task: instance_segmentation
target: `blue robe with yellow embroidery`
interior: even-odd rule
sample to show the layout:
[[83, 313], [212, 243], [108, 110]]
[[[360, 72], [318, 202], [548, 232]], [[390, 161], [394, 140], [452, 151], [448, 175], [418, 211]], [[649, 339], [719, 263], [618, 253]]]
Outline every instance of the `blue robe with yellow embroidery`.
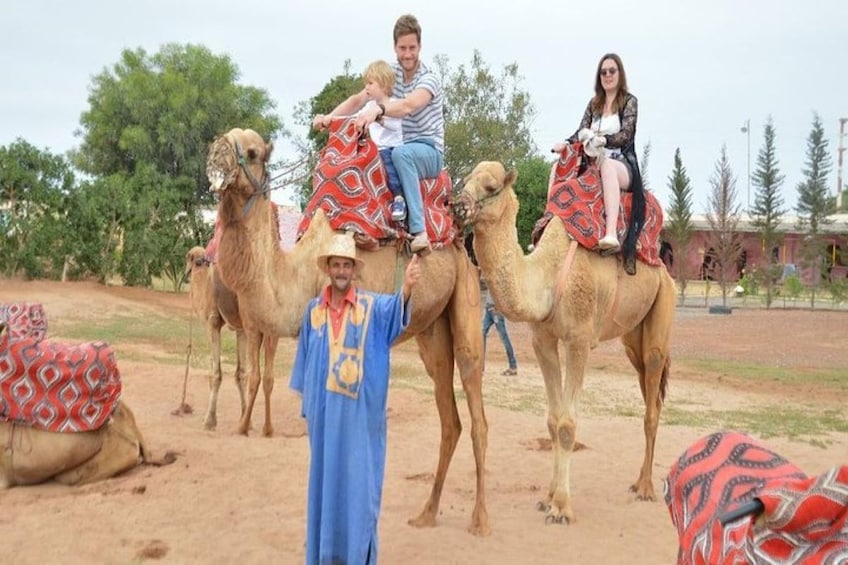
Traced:
[[311, 301], [303, 318], [290, 386], [302, 395], [302, 414], [307, 423], [311, 455], [308, 494], [306, 564], [330, 565], [376, 563], [377, 545], [377, 525], [380, 508], [386, 451], [386, 411], [391, 345], [409, 323], [409, 313], [404, 305], [402, 293], [383, 295], [355, 289], [355, 305], [347, 308], [338, 338], [334, 339], [329, 315], [319, 296]]

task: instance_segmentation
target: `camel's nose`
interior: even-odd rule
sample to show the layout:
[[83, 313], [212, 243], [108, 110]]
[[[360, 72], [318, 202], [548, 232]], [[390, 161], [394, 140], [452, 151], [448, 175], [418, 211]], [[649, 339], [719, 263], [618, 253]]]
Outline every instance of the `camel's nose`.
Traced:
[[225, 178], [225, 174], [220, 170], [207, 171], [207, 177], [210, 183], [210, 188], [208, 189], [212, 192], [219, 192], [224, 184]]

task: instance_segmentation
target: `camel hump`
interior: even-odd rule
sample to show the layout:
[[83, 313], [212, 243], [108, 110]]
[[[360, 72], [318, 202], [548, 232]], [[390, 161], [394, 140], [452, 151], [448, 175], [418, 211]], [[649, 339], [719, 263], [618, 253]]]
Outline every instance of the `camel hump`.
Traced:
[[[393, 198], [387, 184], [387, 174], [378, 150], [371, 139], [362, 137], [356, 132], [353, 119], [335, 120], [331, 123], [328, 145], [322, 151], [313, 176], [313, 191], [297, 233], [298, 239], [305, 233], [316, 211], [322, 209], [332, 228], [339, 231], [351, 231], [358, 235], [358, 241], [367, 248], [383, 245], [408, 237], [408, 230], [404, 221], [393, 221], [390, 209]], [[451, 180], [446, 170], [442, 170], [438, 176], [421, 180], [420, 184], [427, 234], [432, 246], [436, 248], [453, 243], [458, 231], [450, 210]]]

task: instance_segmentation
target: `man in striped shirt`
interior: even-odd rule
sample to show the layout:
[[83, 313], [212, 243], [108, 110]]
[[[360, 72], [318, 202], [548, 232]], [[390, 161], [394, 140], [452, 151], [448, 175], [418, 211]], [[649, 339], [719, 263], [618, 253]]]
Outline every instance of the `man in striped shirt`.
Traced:
[[[445, 127], [442, 86], [437, 75], [420, 61], [421, 27], [413, 15], [403, 15], [397, 20], [393, 30], [394, 46], [397, 62], [393, 65], [396, 75], [393, 100], [360, 113], [356, 124], [362, 132], [372, 123], [385, 117], [403, 118], [402, 126], [404, 143], [393, 150], [392, 159], [400, 179], [408, 210], [409, 232], [415, 236], [410, 246], [414, 253], [430, 249], [430, 243], [426, 234], [420, 179], [437, 177], [444, 165], [444, 133]], [[369, 99], [364, 89], [340, 104], [328, 115], [339, 116], [354, 114], [364, 107]], [[315, 116], [313, 127], [322, 128], [324, 116]]]

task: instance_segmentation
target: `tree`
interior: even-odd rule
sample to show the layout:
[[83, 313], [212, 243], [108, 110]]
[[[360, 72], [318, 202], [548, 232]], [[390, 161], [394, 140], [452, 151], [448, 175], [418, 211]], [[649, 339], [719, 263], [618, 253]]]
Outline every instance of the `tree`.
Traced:
[[732, 172], [727, 156], [726, 146], [722, 145], [720, 157], [716, 163], [710, 181], [712, 191], [708, 199], [708, 210], [706, 216], [711, 231], [708, 238], [715, 255], [711, 263], [712, 273], [719, 283], [722, 295], [722, 305], [726, 307], [729, 286], [739, 278], [737, 263], [742, 253], [742, 238], [737, 229], [740, 216], [740, 207], [736, 202], [737, 194], [735, 177]]
[[453, 178], [466, 176], [479, 162], [486, 160], [500, 160], [508, 170], [531, 158], [536, 150], [531, 133], [531, 127], [535, 114], [529, 93], [521, 88], [522, 78], [515, 63], [504, 66], [499, 75], [495, 75], [484, 61], [480, 52], [475, 50], [469, 65], [460, 64], [456, 69], [452, 68], [447, 57], [441, 54], [435, 58], [436, 71], [441, 77], [445, 98], [445, 163]]
[[779, 230], [780, 221], [785, 212], [783, 199], [780, 190], [784, 180], [784, 175], [780, 173], [775, 147], [775, 129], [770, 115], [765, 123], [763, 145], [758, 153], [756, 168], [752, 176], [752, 181], [755, 187], [755, 199], [750, 211], [752, 225], [759, 230], [765, 254], [765, 266], [758, 272], [757, 282], [765, 291], [765, 307], [769, 308], [773, 300], [774, 286], [780, 275], [781, 268], [779, 260], [772, 251], [780, 245], [782, 234]]
[[645, 144], [643, 149], [639, 164], [641, 178], [644, 189], [649, 189], [649, 185], [648, 168], [651, 151], [651, 145], [650, 141]]
[[677, 252], [678, 259], [674, 268], [680, 295], [680, 304], [684, 304], [685, 292], [689, 276], [687, 259], [689, 246], [694, 230], [692, 219], [692, 206], [693, 188], [683, 163], [679, 148], [676, 148], [674, 156], [674, 167], [671, 175], [668, 180], [668, 185], [671, 192], [671, 201], [665, 224], [665, 230], [674, 248]]
[[[481, 160], [499, 160], [509, 170], [534, 157], [536, 148], [530, 131], [535, 112], [529, 94], [521, 88], [522, 78], [515, 63], [504, 66], [500, 74], [496, 76], [482, 58], [481, 52], [475, 50], [469, 66], [461, 65], [454, 69], [445, 55], [436, 56], [434, 70], [440, 77], [444, 92], [446, 167], [454, 179], [465, 177]], [[298, 141], [298, 150], [307, 172], [313, 170], [317, 154], [327, 142], [326, 133], [311, 131], [312, 116], [319, 113], [327, 113], [348, 97], [364, 88], [361, 77], [350, 74], [350, 60], [347, 60], [342, 74], [332, 78], [315, 97], [298, 105], [294, 122], [311, 128], [305, 140]], [[301, 200], [304, 205], [311, 194], [311, 177], [300, 186]]]
[[[116, 192], [109, 197], [128, 199], [131, 207], [117, 217], [124, 239], [119, 271], [129, 284], [146, 284], [166, 266], [181, 264], [187, 247], [204, 243], [208, 230], [202, 219], [199, 207], [213, 202], [204, 171], [208, 147], [214, 138], [234, 127], [252, 128], [271, 140], [286, 133], [278, 116], [273, 111], [275, 104], [264, 90], [237, 84], [239, 70], [227, 56], [216, 56], [203, 46], [168, 44], [151, 57], [142, 49], [123, 51], [119, 62], [93, 78], [89, 98], [89, 109], [81, 115], [81, 127], [77, 134], [83, 139], [79, 149], [71, 153], [73, 161], [80, 170], [101, 181], [87, 187]], [[179, 241], [167, 240], [178, 232], [184, 235]]]
[[325, 147], [328, 141], [328, 131], [318, 131], [312, 128], [312, 118], [318, 114], [329, 114], [333, 109], [352, 95], [364, 89], [364, 82], [361, 75], [355, 75], [351, 73], [351, 62], [348, 58], [344, 63], [342, 74], [333, 77], [322, 89], [318, 94], [307, 101], [301, 101], [297, 106], [294, 116], [295, 123], [307, 128], [306, 140], [296, 141], [298, 152], [301, 156], [301, 165], [293, 172], [293, 176], [304, 180], [300, 182], [295, 181], [300, 202], [303, 209], [312, 194], [312, 180], [311, 173], [316, 165], [319, 152]]
[[536, 222], [544, 213], [547, 200], [548, 181], [552, 163], [540, 156], [534, 156], [519, 163], [517, 167], [518, 173], [514, 188], [520, 204], [516, 222], [517, 226], [519, 245], [526, 250], [531, 241], [532, 232]]
[[47, 277], [58, 278], [62, 271], [66, 255], [72, 248], [62, 228], [65, 215], [65, 201], [74, 181], [74, 175], [65, 159], [46, 150], [40, 150], [21, 138], [8, 146], [0, 147], [0, 201], [6, 208], [5, 220], [0, 225], [0, 270], [9, 277], [22, 272], [28, 278]]
[[804, 236], [801, 256], [805, 266], [812, 273], [811, 310], [814, 306], [816, 290], [819, 284], [824, 248], [822, 228], [830, 222], [828, 216], [835, 212], [834, 202], [827, 194], [827, 178], [832, 165], [822, 123], [818, 114], [814, 114], [812, 126], [807, 142], [805, 166], [802, 170], [804, 180], [797, 185], [798, 197], [796, 208], [798, 215], [798, 229]]

